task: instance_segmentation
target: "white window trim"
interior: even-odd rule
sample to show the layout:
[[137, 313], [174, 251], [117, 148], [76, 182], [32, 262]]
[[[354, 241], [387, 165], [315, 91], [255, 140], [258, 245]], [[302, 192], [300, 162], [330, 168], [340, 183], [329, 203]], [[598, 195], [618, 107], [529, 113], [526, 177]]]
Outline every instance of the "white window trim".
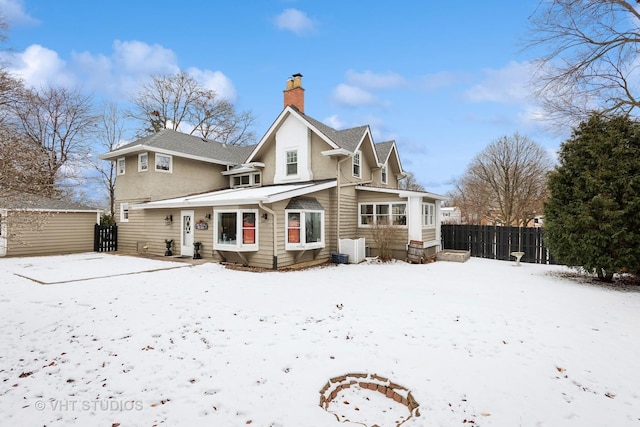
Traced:
[[[252, 172], [245, 174], [239, 174], [230, 176], [230, 188], [237, 188], [255, 186], [261, 185], [261, 177], [259, 172]], [[244, 176], [249, 176], [249, 184], [242, 184], [234, 185], [234, 179], [243, 177]], [[256, 183], [256, 175], [260, 179]]]
[[[353, 177], [360, 178], [361, 178], [362, 174], [362, 153], [360, 150], [356, 150], [352, 158], [352, 173]], [[356, 174], [355, 172], [355, 168], [356, 164], [358, 167], [358, 173]], [[357, 158], [357, 163], [356, 161]]]
[[[377, 221], [376, 206], [387, 205], [389, 209], [389, 218], [393, 218], [393, 205], [405, 205], [405, 225], [395, 224], [391, 224], [392, 226], [400, 228], [408, 228], [408, 204], [405, 202], [366, 202], [364, 203], [358, 203], [358, 227], [369, 228], [377, 226]], [[362, 223], [362, 207], [368, 205], [373, 205], [373, 224], [366, 224]]]
[[386, 163], [382, 166], [381, 171], [381, 183], [384, 184], [388, 184], [388, 172], [387, 163]]
[[[224, 251], [245, 252], [258, 251], [259, 247], [259, 214], [258, 209], [229, 209], [225, 210], [214, 210], [213, 249]], [[225, 213], [236, 213], [236, 244], [226, 244], [218, 242], [219, 219], [219, 215]], [[242, 228], [242, 215], [245, 213], [253, 213], [256, 221], [255, 226], [255, 242], [252, 244], [243, 244], [240, 237], [243, 237]]]
[[[148, 171], [149, 167], [149, 156], [147, 152], [143, 153], [138, 154], [138, 172], [144, 172]], [[145, 156], [146, 156], [146, 161], [147, 159], [146, 166], [147, 166], [146, 169], [143, 169], [142, 166], [142, 157]]]
[[[116, 171], [118, 176], [123, 175], [125, 175], [126, 169], [126, 160], [123, 156], [122, 158], [118, 158], [116, 161]], [[122, 160], [122, 169], [120, 169], [120, 163]]]
[[[299, 175], [299, 169], [300, 167], [298, 151], [297, 149], [292, 149], [294, 150], [285, 150], [285, 175], [287, 178], [296, 177]], [[288, 171], [288, 167], [290, 163], [288, 161], [288, 157], [289, 153], [295, 153], [296, 159], [295, 166], [296, 164], [296, 173], [294, 174], [289, 174]]]
[[[292, 209], [290, 210], [285, 210], [285, 250], [305, 250], [316, 249], [325, 247], [325, 215], [324, 210], [318, 210], [312, 209], [308, 210]], [[321, 217], [321, 242], [314, 242], [310, 243], [302, 242], [302, 237], [306, 235], [306, 213], [320, 213]], [[300, 243], [289, 243], [289, 229], [287, 220], [289, 213], [300, 213]]]
[[120, 222], [124, 223], [129, 222], [129, 215], [130, 213], [129, 208], [129, 204], [125, 202], [124, 202], [120, 204]]
[[[159, 153], [155, 153], [154, 160], [154, 169], [156, 172], [167, 173], [172, 173], [173, 161], [173, 156]], [[158, 159], [161, 157], [165, 157], [169, 158], [169, 170], [158, 169], [158, 164], [159, 166]]]
[[[421, 219], [422, 224], [422, 228], [435, 228], [437, 220], [436, 219], [436, 207], [434, 203], [422, 203], [422, 216], [421, 214], [422, 220]], [[429, 224], [427, 219], [428, 217], [428, 210], [426, 213], [424, 209], [429, 207], [432, 209], [432, 214], [431, 218], [433, 223]]]

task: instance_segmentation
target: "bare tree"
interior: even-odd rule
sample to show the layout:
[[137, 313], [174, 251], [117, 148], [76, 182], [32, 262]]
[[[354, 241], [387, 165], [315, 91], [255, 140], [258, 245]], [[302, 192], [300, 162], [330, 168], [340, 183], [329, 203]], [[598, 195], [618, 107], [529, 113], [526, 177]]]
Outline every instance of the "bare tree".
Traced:
[[[97, 149], [102, 153], [113, 151], [122, 142], [125, 131], [125, 112], [120, 109], [116, 103], [112, 102], [106, 102], [103, 107], [103, 113], [100, 117], [97, 124], [96, 142], [92, 148]], [[113, 217], [115, 210], [115, 190], [116, 168], [115, 162], [106, 162], [95, 156], [90, 159], [90, 163], [98, 173], [98, 179], [102, 188], [106, 190], [109, 208], [109, 215]]]
[[640, 49], [640, 32], [638, 24], [640, 17], [639, 1], [609, 0], [552, 0], [539, 3], [539, 7], [531, 17], [532, 35], [527, 46], [534, 51], [545, 50], [546, 54], [537, 60], [538, 68], [532, 79], [535, 93], [542, 105], [548, 118], [558, 125], [574, 125], [587, 119], [592, 112], [601, 111], [608, 113], [629, 114], [640, 105], [639, 93], [640, 75], [637, 54]]
[[233, 145], [240, 145], [253, 142], [255, 135], [250, 129], [255, 119], [249, 110], [238, 114], [231, 102], [218, 96], [215, 91], [205, 88], [186, 72], [182, 71], [171, 75], [159, 75], [153, 76], [150, 82], [144, 85], [140, 91], [132, 100], [135, 107], [132, 117], [138, 120], [143, 124], [144, 132], [148, 133], [157, 132], [162, 129], [181, 130], [191, 134]]
[[538, 214], [543, 213], [543, 204], [547, 196], [547, 175], [553, 166], [553, 161], [545, 149], [527, 137], [516, 133], [510, 137], [501, 137], [489, 145], [472, 160], [462, 178], [456, 182], [453, 200], [461, 210], [463, 217], [471, 222], [480, 222], [483, 218], [495, 223], [506, 225], [525, 225]]
[[407, 172], [405, 178], [399, 182], [399, 188], [404, 190], [419, 191], [425, 191], [425, 188], [420, 184], [418, 182], [415, 176], [412, 172]]
[[78, 90], [72, 89], [51, 87], [40, 89], [25, 89], [12, 104], [12, 113], [15, 119], [16, 131], [30, 142], [39, 148], [46, 158], [46, 174], [44, 178], [51, 191], [49, 195], [54, 195], [53, 190], [67, 179], [76, 177], [78, 166], [84, 162], [97, 117], [92, 113], [92, 97], [81, 94]]

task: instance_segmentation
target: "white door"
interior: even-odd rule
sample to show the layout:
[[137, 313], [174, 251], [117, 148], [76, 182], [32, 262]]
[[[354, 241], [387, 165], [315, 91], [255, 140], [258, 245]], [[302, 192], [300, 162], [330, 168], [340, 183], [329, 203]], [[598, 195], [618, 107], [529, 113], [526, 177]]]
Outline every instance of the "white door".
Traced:
[[6, 210], [0, 210], [0, 256], [6, 256], [7, 246], [7, 223], [8, 219]]
[[194, 211], [181, 211], [181, 256], [193, 256], [194, 252], [193, 246], [194, 240]]

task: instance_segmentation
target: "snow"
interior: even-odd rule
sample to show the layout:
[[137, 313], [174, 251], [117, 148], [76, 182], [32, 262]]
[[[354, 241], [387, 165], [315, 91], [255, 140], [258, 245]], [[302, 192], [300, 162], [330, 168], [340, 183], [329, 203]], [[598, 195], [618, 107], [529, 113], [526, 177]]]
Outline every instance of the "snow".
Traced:
[[192, 264], [119, 255], [90, 253], [64, 256], [0, 259], [0, 425], [36, 426], [206, 426], [394, 426], [407, 418], [409, 410], [382, 394], [356, 385], [341, 390], [325, 411], [320, 405], [320, 392], [329, 379], [353, 373], [376, 374], [409, 390], [419, 405], [419, 415], [407, 419], [402, 427], [471, 425], [488, 426], [635, 426], [640, 424], [640, 333], [640, 289], [602, 286], [565, 268], [472, 258], [465, 263], [437, 262], [429, 264], [381, 263], [342, 264], [290, 272], [254, 272], [231, 270], [217, 263]]

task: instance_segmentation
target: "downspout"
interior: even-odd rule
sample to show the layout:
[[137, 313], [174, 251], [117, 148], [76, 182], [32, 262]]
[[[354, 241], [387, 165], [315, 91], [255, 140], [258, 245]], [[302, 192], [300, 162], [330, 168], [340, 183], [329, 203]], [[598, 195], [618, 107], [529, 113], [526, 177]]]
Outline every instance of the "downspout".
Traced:
[[278, 266], [277, 255], [277, 218], [273, 210], [264, 206], [262, 202], [259, 202], [258, 205], [261, 209], [272, 215], [273, 219], [273, 262], [272, 266], [273, 270], [277, 270]]
[[336, 239], [337, 251], [339, 253], [341, 253], [340, 242], [340, 229], [341, 223], [340, 219], [341, 217], [340, 213], [341, 195], [341, 184], [340, 180], [341, 176], [341, 164], [352, 156], [348, 156], [343, 159], [337, 161], [337, 183], [336, 187], [337, 195], [336, 199], [337, 205], [336, 231], [337, 241]]

